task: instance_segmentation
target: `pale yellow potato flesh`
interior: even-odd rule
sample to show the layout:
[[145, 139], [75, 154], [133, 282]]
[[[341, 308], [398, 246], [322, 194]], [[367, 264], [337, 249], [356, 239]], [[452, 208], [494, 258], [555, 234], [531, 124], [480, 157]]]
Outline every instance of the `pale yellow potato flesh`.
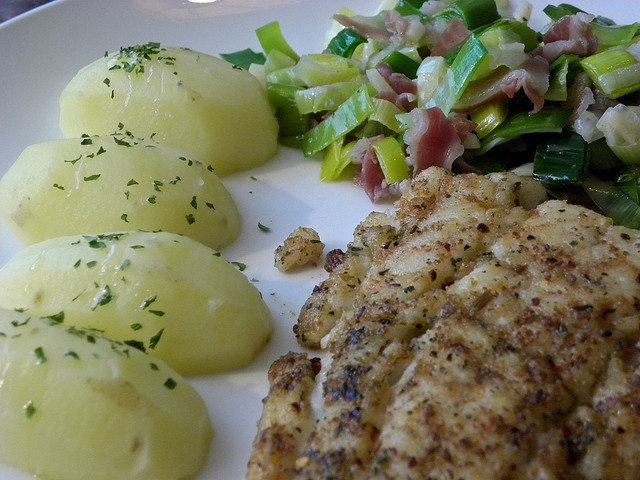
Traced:
[[222, 176], [261, 165], [274, 155], [277, 149], [278, 124], [267, 98], [265, 89], [253, 75], [246, 71], [235, 68], [224, 60], [192, 50], [175, 47], [158, 47], [148, 44], [128, 48], [101, 58], [81, 69], [66, 86], [60, 97], [60, 127], [65, 137], [77, 137], [83, 134], [110, 134], [121, 125], [138, 136], [154, 139], [160, 143], [175, 147], [212, 166], [218, 176]]
[[27, 244], [55, 237], [90, 232], [107, 232], [121, 230], [167, 231], [187, 235], [215, 249], [222, 248], [235, 240], [241, 229], [241, 218], [234, 200], [212, 169], [172, 148], [165, 147], [122, 134], [54, 140], [28, 146], [0, 180], [0, 215]]
[[124, 344], [105, 339], [94, 331], [75, 328], [56, 321], [0, 309], [0, 461], [49, 480], [170, 480], [190, 477], [198, 472], [206, 460], [213, 432], [206, 406], [199, 394], [176, 372], [163, 362]]
[[25, 310], [35, 315], [48, 316], [63, 312], [65, 325], [97, 329], [109, 338], [145, 348], [149, 354], [163, 360], [182, 375], [210, 374], [247, 366], [269, 339], [273, 328], [271, 315], [259, 292], [244, 274], [215, 251], [187, 237], [165, 232], [146, 232], [132, 231], [103, 235], [83, 235], [55, 238], [31, 245], [20, 251], [0, 269], [0, 307]]

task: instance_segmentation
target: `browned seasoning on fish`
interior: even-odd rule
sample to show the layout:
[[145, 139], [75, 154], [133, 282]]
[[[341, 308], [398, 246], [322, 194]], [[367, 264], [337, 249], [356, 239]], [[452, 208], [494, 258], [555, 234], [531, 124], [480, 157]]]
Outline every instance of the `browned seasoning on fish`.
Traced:
[[[270, 476], [277, 442], [254, 449], [250, 462], [263, 464], [264, 475], [256, 474], [251, 479], [351, 479], [512, 480], [518, 479], [611, 480], [640, 478], [640, 391], [637, 387], [640, 358], [640, 232], [613, 225], [611, 220], [588, 209], [546, 198], [530, 181], [505, 172], [486, 176], [471, 174], [454, 176], [434, 167], [420, 174], [391, 214], [373, 214], [356, 229], [353, 242], [333, 260], [328, 278], [316, 287], [301, 312], [295, 331], [301, 346], [324, 349], [321, 371], [288, 395], [313, 396], [301, 430], [278, 476]], [[257, 438], [265, 438], [264, 424], [286, 426], [289, 420], [272, 413], [279, 399], [273, 388], [267, 398]]]

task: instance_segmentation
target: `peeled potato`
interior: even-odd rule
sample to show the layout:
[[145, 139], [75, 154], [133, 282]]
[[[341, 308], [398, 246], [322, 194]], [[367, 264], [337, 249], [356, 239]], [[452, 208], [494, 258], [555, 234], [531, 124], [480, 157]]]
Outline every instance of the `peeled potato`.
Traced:
[[59, 318], [43, 319], [0, 309], [0, 461], [50, 480], [166, 480], [184, 478], [195, 474], [200, 470], [206, 458], [213, 432], [204, 401], [182, 377], [164, 363], [124, 344], [105, 339], [95, 332], [58, 323]]
[[83, 235], [57, 238], [31, 245], [20, 251], [0, 270], [0, 307], [11, 309], [20, 308], [38, 316], [63, 315], [66, 325], [98, 329], [107, 337], [145, 349], [149, 354], [162, 359], [183, 375], [216, 373], [247, 365], [268, 340], [272, 331], [272, 318], [258, 291], [239, 270], [211, 249], [186, 237], [164, 232], [124, 232], [93, 236]]
[[148, 138], [152, 135], [159, 143], [176, 147], [211, 165], [219, 176], [261, 165], [274, 155], [277, 149], [278, 126], [264, 88], [251, 73], [235, 68], [224, 60], [188, 49], [173, 47], [164, 48], [155, 42], [126, 48], [99, 59], [80, 70], [63, 91], [60, 98], [60, 125], [65, 137], [76, 137], [86, 134], [110, 134], [120, 125], [140, 136]]
[[48, 141], [27, 147], [0, 181], [0, 214], [25, 242], [31, 243], [50, 238], [87, 232], [107, 232], [119, 230], [162, 230], [187, 235], [213, 248], [221, 248], [236, 239], [240, 231], [241, 219], [234, 201], [218, 177], [202, 163], [185, 157], [182, 152], [150, 142], [145, 142], [122, 133], [114, 135]]

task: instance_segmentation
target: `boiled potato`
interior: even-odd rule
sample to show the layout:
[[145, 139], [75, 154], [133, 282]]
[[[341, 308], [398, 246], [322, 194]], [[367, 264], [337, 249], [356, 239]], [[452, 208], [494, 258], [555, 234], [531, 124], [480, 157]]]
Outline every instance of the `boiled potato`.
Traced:
[[22, 249], [0, 269], [0, 306], [9, 309], [23, 309], [35, 315], [46, 316], [62, 313], [66, 325], [93, 328], [103, 332], [105, 336], [145, 349], [150, 354], [162, 359], [183, 375], [215, 373], [247, 365], [265, 344], [272, 331], [272, 318], [258, 291], [239, 270], [211, 249], [186, 237], [165, 232], [133, 232], [71, 236], [47, 240]]
[[224, 60], [184, 48], [162, 47], [157, 42], [125, 48], [99, 59], [80, 70], [63, 91], [60, 98], [60, 125], [65, 137], [75, 137], [85, 134], [110, 134], [121, 124], [137, 135], [148, 138], [152, 135], [160, 143], [176, 147], [211, 165], [219, 176], [261, 165], [274, 155], [277, 149], [278, 126], [264, 88], [251, 73], [235, 68]]
[[58, 323], [59, 317], [45, 319], [0, 309], [0, 461], [50, 480], [162, 480], [179, 479], [196, 474], [205, 462], [213, 432], [206, 406], [196, 391], [177, 373], [164, 363], [122, 343], [105, 339], [95, 332]]
[[31, 243], [54, 237], [89, 232], [106, 232], [118, 230], [162, 230], [187, 235], [213, 248], [219, 249], [236, 239], [240, 231], [241, 219], [234, 201], [218, 177], [200, 162], [184, 157], [180, 151], [134, 138], [124, 132], [123, 134], [48, 141], [27, 147], [0, 181], [0, 214], [25, 242]]

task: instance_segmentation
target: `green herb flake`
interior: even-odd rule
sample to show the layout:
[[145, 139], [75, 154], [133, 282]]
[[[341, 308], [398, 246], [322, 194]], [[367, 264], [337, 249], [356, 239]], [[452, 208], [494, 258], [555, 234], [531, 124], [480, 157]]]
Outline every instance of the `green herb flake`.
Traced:
[[150, 197], [147, 200], [148, 202], [152, 204], [156, 204], [156, 196], [154, 195]]
[[79, 359], [79, 355], [74, 351], [72, 350], [68, 350], [70, 351], [65, 352], [64, 356], [70, 358]]
[[54, 182], [53, 187], [59, 190], [64, 190], [66, 189], [62, 186], [56, 183], [55, 184]]
[[29, 419], [33, 417], [36, 413], [36, 409], [31, 400], [24, 405], [23, 409], [27, 418]]
[[151, 369], [151, 370], [158, 371], [159, 371], [159, 368], [157, 364], [152, 362], [149, 365]]
[[190, 203], [191, 207], [197, 210], [198, 206], [197, 205], [197, 196], [193, 196]]
[[114, 297], [109, 286], [110, 285], [105, 285], [98, 293], [95, 297], [93, 301], [91, 306], [91, 310], [95, 310], [97, 307], [106, 305], [112, 301]]
[[81, 142], [81, 145], [91, 145], [93, 144], [93, 140], [91, 138], [85, 137], [84, 137]]
[[134, 179], [133, 178], [131, 179], [127, 182], [127, 186], [137, 185], [139, 183]]
[[137, 340], [127, 340], [123, 342], [123, 343], [134, 348], [143, 352], [147, 352], [142, 341]]
[[167, 389], [172, 390], [176, 388], [177, 384], [175, 380], [169, 377], [164, 383], [164, 385]]
[[160, 340], [164, 331], [164, 329], [160, 329], [155, 335], [150, 338], [149, 343], [149, 348], [154, 350]]
[[146, 299], [141, 303], [140, 307], [143, 311], [144, 310], [153, 303], [157, 300], [157, 295], [154, 295]]
[[128, 248], [135, 249], [142, 249], [146, 247], [143, 245], [133, 245]]
[[143, 326], [139, 323], [134, 323], [130, 325], [130, 327], [133, 331], [137, 331], [141, 329], [142, 327]]
[[34, 351], [34, 353], [36, 357], [36, 363], [38, 364], [42, 364], [46, 362], [47, 358], [42, 347], [38, 346]]
[[99, 149], [96, 153], [96, 156], [101, 154], [106, 153], [106, 149], [104, 149], [101, 145]]
[[103, 80], [103, 82], [104, 84], [109, 87], [111, 82], [110, 83], [110, 79], [108, 77]]
[[81, 259], [79, 259], [74, 263], [73, 268], [78, 268], [81, 264]]
[[102, 174], [95, 174], [93, 175], [83, 177], [85, 182], [90, 181], [94, 181], [98, 179], [101, 175]]
[[258, 223], [258, 228], [263, 232], [270, 232], [271, 229], [268, 227], [259, 222]]
[[215, 210], [215, 206], [213, 204], [209, 202], [205, 202], [205, 204], [209, 209], [214, 210]]
[[161, 187], [165, 184], [163, 182], [158, 180], [154, 180], [152, 183], [153, 189], [156, 191], [160, 192], [161, 191]]
[[238, 271], [243, 271], [247, 268], [246, 264], [240, 262], [234, 261], [235, 262], [230, 262], [234, 265], [240, 270]]
[[120, 270], [124, 270], [128, 268], [131, 264], [131, 262], [129, 259], [125, 259], [119, 268]]
[[128, 215], [129, 214], [123, 213], [120, 218], [122, 218], [120, 219], [129, 224]]
[[43, 318], [46, 318], [49, 325], [54, 325], [58, 324], [63, 323], [65, 316], [65, 315], [64, 311], [61, 311], [56, 314], [51, 315]]
[[193, 214], [188, 214], [186, 215], [185, 216], [186, 220], [189, 225], [194, 224], [196, 220]]
[[83, 236], [88, 243], [90, 248], [94, 248], [99, 249], [106, 248], [106, 244], [102, 241], [100, 236]]
[[149, 312], [150, 313], [155, 315], [161, 317], [165, 315], [165, 312], [160, 310], [154, 310], [150, 309]]

